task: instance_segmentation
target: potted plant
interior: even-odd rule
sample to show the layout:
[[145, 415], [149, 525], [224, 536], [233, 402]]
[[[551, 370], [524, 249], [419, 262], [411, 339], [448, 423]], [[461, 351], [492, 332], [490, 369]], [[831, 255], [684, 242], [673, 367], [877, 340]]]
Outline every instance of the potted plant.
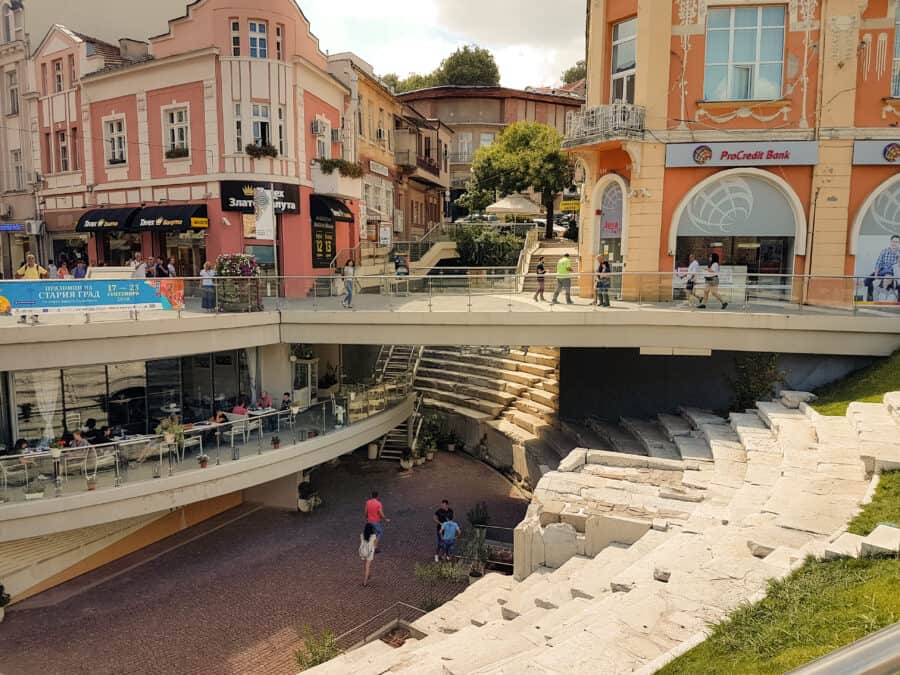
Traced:
[[26, 500], [43, 499], [45, 490], [43, 485], [37, 481], [33, 481], [25, 487], [24, 491]]
[[166, 150], [165, 155], [165, 159], [176, 159], [185, 158], [189, 157], [189, 149], [186, 147], [177, 147]]
[[377, 460], [379, 452], [379, 447], [377, 443], [369, 443], [367, 449], [367, 455], [369, 460], [373, 461]]
[[245, 152], [254, 159], [260, 159], [264, 157], [277, 158], [278, 154], [278, 150], [273, 146], [269, 144], [259, 145], [251, 143], [245, 146]]
[[197, 460], [201, 469], [207, 468], [209, 460], [209, 455], [202, 453], [197, 456]]
[[476, 528], [472, 527], [463, 547], [465, 559], [469, 562], [468, 578], [471, 585], [484, 576], [485, 566], [488, 556], [488, 550], [485, 542], [486, 538], [486, 531], [482, 528]]
[[220, 312], [252, 312], [263, 311], [260, 270], [254, 256], [245, 254], [222, 254], [216, 259], [217, 290], [218, 308]]
[[458, 446], [461, 446], [461, 440], [454, 430], [448, 430], [445, 436], [445, 441], [447, 448], [448, 452], [455, 452]]
[[0, 622], [2, 622], [5, 614], [5, 606], [9, 605], [10, 599], [10, 595], [5, 592], [4, 586], [0, 583]]
[[184, 437], [184, 427], [179, 421], [178, 417], [173, 415], [162, 420], [155, 430], [156, 435], [162, 435], [166, 444], [171, 445], [182, 442]]
[[281, 444], [281, 440], [279, 436], [275, 435], [277, 436], [273, 436], [271, 440], [271, 444], [273, 449], [279, 449]]
[[427, 461], [424, 455], [417, 447], [413, 452], [414, 463], [417, 467], [422, 465]]
[[414, 460], [413, 455], [411, 449], [407, 448], [403, 452], [400, 462], [401, 468], [405, 471], [411, 470], [414, 464]]
[[331, 175], [336, 169], [342, 177], [355, 178], [362, 178], [366, 171], [360, 163], [341, 159], [335, 159], [319, 158], [314, 160], [318, 165], [322, 173], [326, 175]]
[[96, 476], [86, 476], [87, 491], [95, 491], [96, 489], [97, 481]]

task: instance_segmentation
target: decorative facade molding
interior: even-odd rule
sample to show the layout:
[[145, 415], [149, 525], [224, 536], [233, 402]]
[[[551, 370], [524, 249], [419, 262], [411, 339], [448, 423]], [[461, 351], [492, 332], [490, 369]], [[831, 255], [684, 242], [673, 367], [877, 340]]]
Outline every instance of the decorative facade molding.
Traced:
[[792, 109], [788, 104], [780, 108], [770, 115], [759, 114], [752, 108], [744, 106], [722, 115], [715, 115], [703, 108], [699, 108], [695, 116], [697, 122], [701, 121], [701, 118], [706, 118], [714, 123], [723, 124], [731, 121], [735, 119], [753, 119], [764, 123], [773, 121], [781, 116], [786, 123], [788, 120], [788, 116]]
[[809, 128], [808, 113], [809, 69], [812, 51], [814, 47], [812, 37], [814, 16], [817, 8], [818, 0], [791, 0], [791, 22], [802, 23], [804, 32], [803, 49], [803, 65], [801, 75], [801, 118], [799, 124], [800, 128]]

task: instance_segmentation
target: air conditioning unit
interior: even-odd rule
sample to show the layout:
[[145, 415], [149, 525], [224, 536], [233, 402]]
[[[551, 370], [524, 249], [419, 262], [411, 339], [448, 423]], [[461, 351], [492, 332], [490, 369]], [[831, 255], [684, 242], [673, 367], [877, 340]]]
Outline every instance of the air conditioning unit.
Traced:
[[7, 203], [3, 203], [5, 204], [0, 204], [0, 217], [4, 218], [8, 218], [12, 217], [13, 213], [12, 205]]
[[318, 136], [324, 135], [326, 132], [326, 124], [319, 120], [314, 120], [311, 125], [311, 131], [313, 135]]
[[43, 229], [44, 223], [40, 220], [27, 220], [25, 224], [25, 230], [27, 234], [35, 236], [39, 236], [43, 234]]
[[378, 128], [376, 131], [376, 138], [378, 141], [382, 141], [386, 140], [387, 136], [387, 131], [383, 128]]
[[332, 143], [339, 143], [343, 142], [343, 129], [332, 129], [331, 136]]

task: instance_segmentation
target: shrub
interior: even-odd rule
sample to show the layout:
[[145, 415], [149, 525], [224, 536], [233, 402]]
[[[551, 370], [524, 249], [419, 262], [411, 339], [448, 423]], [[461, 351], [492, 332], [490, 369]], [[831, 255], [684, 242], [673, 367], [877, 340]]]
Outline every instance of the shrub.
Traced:
[[331, 159], [319, 158], [316, 161], [323, 174], [331, 175], [336, 169], [342, 177], [357, 178], [361, 178], [364, 174], [364, 170], [361, 164], [357, 162], [352, 162], [342, 159]]
[[245, 152], [254, 159], [259, 159], [263, 157], [267, 157], [276, 158], [278, 155], [278, 151], [273, 145], [258, 145], [250, 143], [245, 148]]
[[756, 402], [770, 398], [774, 393], [774, 388], [784, 380], [785, 373], [778, 369], [776, 353], [741, 353], [736, 356], [735, 363], [735, 376], [729, 379], [733, 389], [734, 398], [733, 409], [738, 410], [744, 410], [755, 406]]
[[185, 158], [189, 157], [189, 149], [185, 147], [177, 147], [166, 150], [165, 155], [166, 159], [172, 159]]
[[464, 226], [457, 236], [457, 248], [461, 267], [515, 267], [518, 263], [519, 256], [524, 242], [513, 234], [501, 234], [493, 225], [484, 223], [475, 223]]
[[486, 503], [482, 501], [478, 503], [471, 509], [467, 513], [467, 517], [468, 521], [472, 527], [479, 526], [488, 526], [490, 523], [490, 517]]
[[296, 662], [301, 671], [323, 664], [339, 655], [341, 651], [336, 641], [336, 637], [330, 630], [326, 629], [316, 632], [306, 625], [303, 632], [303, 646], [295, 652]]

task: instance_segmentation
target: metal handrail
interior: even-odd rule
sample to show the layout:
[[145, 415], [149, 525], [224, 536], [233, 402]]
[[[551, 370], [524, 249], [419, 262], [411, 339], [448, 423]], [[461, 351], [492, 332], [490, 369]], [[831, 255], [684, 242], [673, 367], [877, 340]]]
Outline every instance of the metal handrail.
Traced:
[[847, 673], [858, 673], [868, 675], [892, 675], [900, 671], [900, 623], [896, 623], [796, 669], [790, 671], [790, 675], [843, 675]]
[[[417, 607], [402, 602], [398, 602], [347, 631], [334, 638], [339, 647], [343, 644], [348, 645], [342, 649], [348, 651], [356, 646], [368, 643], [372, 638], [397, 625], [402, 621], [411, 623], [410, 619], [400, 619], [400, 609], [415, 616], [414, 620], [426, 615], [425, 611]], [[363, 639], [349, 642], [347, 638], [367, 626], [379, 620], [383, 622], [376, 630], [364, 633]], [[396, 615], [386, 623], [384, 617], [392, 612]]]

